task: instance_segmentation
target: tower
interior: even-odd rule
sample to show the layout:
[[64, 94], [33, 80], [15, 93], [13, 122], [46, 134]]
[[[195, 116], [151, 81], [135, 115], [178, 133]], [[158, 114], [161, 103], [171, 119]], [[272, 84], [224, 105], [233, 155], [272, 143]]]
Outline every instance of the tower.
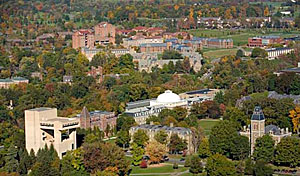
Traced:
[[250, 136], [251, 154], [253, 154], [255, 143], [257, 138], [262, 137], [265, 133], [265, 119], [264, 115], [260, 106], [256, 106], [254, 109], [251, 119], [251, 127]]
[[90, 115], [86, 107], [84, 106], [82, 111], [80, 115], [80, 127], [86, 129], [91, 127], [91, 124]]

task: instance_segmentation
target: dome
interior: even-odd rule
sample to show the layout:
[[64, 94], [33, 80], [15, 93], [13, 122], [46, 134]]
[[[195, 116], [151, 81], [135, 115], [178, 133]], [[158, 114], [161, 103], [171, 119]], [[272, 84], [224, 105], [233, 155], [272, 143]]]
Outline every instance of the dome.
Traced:
[[156, 100], [159, 103], [172, 103], [179, 102], [181, 100], [179, 96], [171, 91], [172, 90], [166, 90], [166, 91], [158, 96]]

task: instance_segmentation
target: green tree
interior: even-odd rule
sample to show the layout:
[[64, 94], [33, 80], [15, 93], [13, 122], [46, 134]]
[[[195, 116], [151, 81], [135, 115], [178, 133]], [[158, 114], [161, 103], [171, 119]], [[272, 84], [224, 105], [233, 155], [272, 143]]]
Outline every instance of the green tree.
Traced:
[[250, 147], [249, 138], [245, 136], [237, 135], [233, 140], [233, 147], [232, 145], [230, 153], [231, 157], [230, 158], [237, 160], [242, 160], [248, 157], [250, 153]]
[[202, 173], [203, 169], [202, 163], [200, 157], [198, 156], [192, 156], [191, 161], [190, 167], [189, 171], [194, 174], [197, 174]]
[[168, 134], [163, 130], [158, 131], [155, 135], [154, 138], [157, 142], [158, 142], [162, 144], [167, 144], [168, 140]]
[[263, 49], [259, 48], [255, 48], [252, 50], [251, 57], [260, 57], [264, 58], [268, 56], [267, 52]]
[[239, 49], [236, 54], [236, 57], [239, 58], [244, 56], [244, 54], [242, 50], [240, 49]]
[[243, 111], [235, 107], [227, 107], [225, 112], [223, 116], [223, 119], [231, 121], [233, 124], [237, 124], [238, 125], [241, 130], [242, 128], [242, 127], [247, 125], [248, 123], [248, 118]]
[[139, 146], [144, 147], [146, 143], [147, 141], [148, 143], [149, 138], [145, 131], [141, 129], [138, 129], [133, 135], [133, 143], [137, 144]]
[[133, 165], [134, 165], [136, 166], [140, 164], [143, 158], [143, 156], [145, 152], [145, 151], [142, 147], [137, 145], [138, 144], [134, 143], [130, 146], [132, 147], [132, 151]]
[[236, 171], [234, 163], [233, 163], [230, 161], [224, 156], [219, 154], [217, 154], [210, 156], [207, 160], [206, 167], [207, 175], [210, 176], [217, 176], [215, 175], [222, 176], [233, 176], [237, 175], [237, 171]]
[[272, 176], [274, 171], [273, 170], [270, 166], [267, 166], [267, 163], [264, 161], [259, 160], [254, 164], [253, 171], [253, 175], [256, 176]]
[[122, 130], [118, 132], [117, 135], [116, 144], [119, 146], [124, 148], [129, 146], [130, 140], [130, 135], [128, 131]]
[[117, 129], [118, 131], [122, 129], [122, 130], [129, 131], [130, 128], [136, 124], [136, 123], [133, 117], [122, 114], [123, 115], [120, 115], [117, 119]]
[[8, 173], [13, 172], [17, 172], [18, 170], [19, 165], [18, 156], [18, 151], [13, 144], [8, 148], [7, 153], [4, 159], [5, 159], [5, 165], [4, 167], [5, 171], [10, 172]]
[[273, 159], [274, 153], [275, 147], [274, 149], [275, 142], [272, 138], [272, 137], [268, 135], [264, 135], [256, 140], [255, 145], [253, 156], [254, 160], [259, 161], [257, 160], [262, 160], [268, 163], [272, 161]]
[[168, 146], [171, 153], [179, 153], [177, 152], [182, 151], [186, 149], [187, 149], [187, 143], [176, 134], [172, 134], [170, 138], [170, 141], [169, 146]]
[[84, 163], [86, 170], [90, 172], [94, 172], [98, 170], [100, 171], [104, 171], [107, 167], [116, 167], [118, 170], [120, 175], [126, 175], [129, 169], [129, 163], [125, 157], [123, 150], [114, 144], [110, 143], [94, 142], [96, 143], [89, 144], [85, 144], [83, 147], [83, 153]]
[[287, 138], [283, 138], [277, 145], [275, 149], [275, 153], [274, 160], [275, 164], [282, 166], [284, 166], [295, 167], [299, 165], [300, 161], [300, 140], [297, 138], [289, 137], [285, 137]]
[[207, 138], [203, 138], [199, 146], [198, 153], [200, 158], [206, 158], [210, 156], [211, 154], [211, 152], [209, 146], [209, 142]]

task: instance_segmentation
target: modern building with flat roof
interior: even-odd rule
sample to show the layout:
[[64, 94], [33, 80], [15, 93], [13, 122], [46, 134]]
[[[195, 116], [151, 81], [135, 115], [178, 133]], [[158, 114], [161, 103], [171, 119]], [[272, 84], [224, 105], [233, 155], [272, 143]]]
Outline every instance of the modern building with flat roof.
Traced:
[[15, 77], [10, 79], [8, 78], [4, 79], [0, 79], [0, 89], [2, 88], [7, 89], [12, 85], [27, 84], [29, 83], [29, 80], [25, 78], [21, 77]]
[[27, 151], [33, 150], [36, 154], [39, 149], [45, 147], [45, 145], [50, 146], [52, 143], [54, 147], [58, 154], [59, 158], [61, 158], [65, 155], [67, 151], [76, 149], [77, 145], [76, 140], [76, 129], [80, 127], [80, 122], [78, 118], [71, 118], [57, 117], [57, 108], [50, 108], [43, 107], [39, 108], [31, 109], [25, 111], [25, 137], [26, 147]]

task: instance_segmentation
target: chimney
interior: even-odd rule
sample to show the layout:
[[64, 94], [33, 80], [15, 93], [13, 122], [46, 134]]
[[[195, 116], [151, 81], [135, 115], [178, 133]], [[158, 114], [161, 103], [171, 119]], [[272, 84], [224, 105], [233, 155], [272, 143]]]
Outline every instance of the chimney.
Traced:
[[289, 131], [287, 127], [286, 129], [286, 133], [289, 133]]
[[284, 134], [284, 129], [281, 129], [281, 134]]
[[172, 122], [170, 123], [170, 127], [173, 127], [174, 126]]

